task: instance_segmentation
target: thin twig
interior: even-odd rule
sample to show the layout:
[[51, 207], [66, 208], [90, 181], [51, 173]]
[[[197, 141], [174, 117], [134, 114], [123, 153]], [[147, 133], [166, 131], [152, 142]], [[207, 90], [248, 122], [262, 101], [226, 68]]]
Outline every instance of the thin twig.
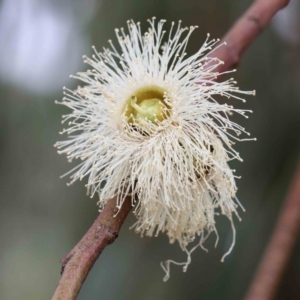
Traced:
[[236, 68], [240, 61], [241, 57], [246, 49], [250, 46], [253, 41], [268, 24], [274, 15], [288, 4], [290, 0], [256, 0], [250, 8], [244, 13], [221, 40], [226, 42], [226, 46], [219, 47], [216, 51], [214, 51], [212, 55], [225, 62], [224, 64], [219, 66], [216, 71], [221, 73], [222, 72]]
[[300, 163], [294, 176], [293, 181], [282, 209], [272, 236], [269, 242], [252, 284], [245, 299], [246, 300], [270, 300], [274, 299], [277, 290], [296, 241], [300, 227]]
[[[62, 260], [62, 277], [56, 290], [52, 300], [74, 300], [79, 292], [81, 287], [94, 263], [105, 247], [114, 241], [120, 228], [131, 208], [130, 200], [124, 203], [121, 210], [116, 218], [113, 217], [116, 211], [115, 205], [116, 203], [115, 199], [111, 199], [107, 204], [103, 211], [86, 234], [70, 253]], [[222, 72], [230, 69], [238, 64], [243, 53], [256, 37], [268, 23], [275, 13], [288, 4], [289, 0], [257, 0], [235, 24], [229, 31], [224, 38], [227, 43], [227, 47], [221, 47], [214, 52], [214, 55], [226, 63], [220, 66], [217, 71]]]
[[76, 246], [72, 250], [72, 251], [61, 260], [62, 266], [62, 271], [61, 269], [62, 276], [54, 294], [52, 300], [72, 300], [76, 298], [89, 272], [97, 259], [105, 247], [113, 243], [118, 236], [119, 231], [123, 223], [131, 208], [131, 199], [129, 196], [123, 204], [119, 212], [116, 206], [116, 197], [109, 200], [104, 209], [84, 236]]

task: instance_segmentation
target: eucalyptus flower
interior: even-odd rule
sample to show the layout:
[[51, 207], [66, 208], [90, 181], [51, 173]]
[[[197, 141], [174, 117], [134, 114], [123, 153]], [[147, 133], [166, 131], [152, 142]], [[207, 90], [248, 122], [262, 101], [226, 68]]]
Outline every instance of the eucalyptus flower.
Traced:
[[[211, 232], [217, 233], [214, 216], [221, 214], [227, 216], [233, 227], [233, 241], [229, 250], [222, 259], [231, 251], [235, 241], [235, 231], [233, 223], [233, 215], [239, 216], [237, 210], [240, 205], [236, 195], [237, 189], [235, 181], [237, 177], [227, 163], [235, 159], [242, 161], [238, 152], [232, 147], [236, 141], [251, 139], [239, 139], [240, 134], [248, 134], [243, 127], [231, 121], [228, 117], [234, 113], [247, 117], [246, 113], [251, 111], [234, 108], [224, 102], [220, 103], [216, 100], [217, 96], [245, 101], [239, 94], [255, 95], [255, 91], [248, 92], [239, 90], [233, 78], [220, 82], [214, 81], [221, 74], [214, 70], [223, 62], [212, 55], [218, 40], [209, 40], [209, 34], [199, 50], [188, 58], [185, 53], [189, 38], [196, 27], [183, 28], [180, 21], [176, 26], [173, 21], [169, 33], [163, 30], [165, 20], [156, 22], [154, 17], [149, 23], [150, 27], [146, 33], [142, 34], [140, 23], [128, 22], [128, 31], [116, 29], [118, 48], [110, 41], [110, 48], [99, 52], [94, 48], [95, 54], [90, 58], [84, 56], [84, 60], [92, 69], [73, 76], [86, 84], [74, 91], [64, 88], [64, 97], [61, 103], [73, 111], [62, 118], [69, 126], [61, 132], [69, 134], [69, 139], [56, 143], [60, 153], [65, 153], [70, 161], [77, 159], [83, 160], [71, 172], [71, 183], [88, 176], [87, 190], [91, 197], [98, 193], [100, 210], [104, 207], [107, 201], [117, 195], [116, 208], [120, 209], [127, 196], [131, 197], [137, 222], [132, 226], [142, 235], [156, 236], [161, 232], [166, 233], [171, 243], [177, 241], [188, 256], [187, 262], [179, 263], [170, 260], [162, 264], [168, 279], [170, 263], [182, 265], [185, 272], [191, 260], [190, 254], [198, 247], [203, 247], [203, 242]], [[198, 238], [193, 248], [188, 246]]]

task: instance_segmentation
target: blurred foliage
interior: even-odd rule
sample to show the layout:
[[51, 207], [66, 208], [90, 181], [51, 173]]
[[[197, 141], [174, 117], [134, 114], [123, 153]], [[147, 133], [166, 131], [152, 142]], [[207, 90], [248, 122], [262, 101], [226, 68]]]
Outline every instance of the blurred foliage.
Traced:
[[[249, 120], [238, 119], [259, 141], [240, 143], [235, 146], [244, 158], [244, 163], [233, 163], [234, 167], [243, 178], [238, 182], [239, 190], [238, 196], [247, 211], [241, 214], [243, 222], [236, 220], [237, 240], [234, 250], [224, 263], [220, 263], [220, 258], [230, 245], [232, 237], [228, 220], [219, 216], [217, 226], [221, 237], [218, 247], [214, 250], [214, 236], [210, 237], [207, 243], [209, 254], [199, 250], [193, 253], [191, 265], [186, 273], [173, 266], [170, 280], [164, 284], [162, 280], [164, 274], [159, 263], [169, 258], [185, 260], [185, 254], [181, 252], [178, 245], [169, 245], [166, 237], [162, 235], [157, 238], [141, 238], [128, 228], [135, 221], [132, 215], [126, 222], [117, 241], [104, 251], [92, 270], [82, 290], [78, 299], [101, 299], [105, 300], [124, 299], [207, 299], [240, 300], [249, 285], [272, 230], [299, 158], [300, 138], [300, 62], [299, 57], [300, 45], [282, 40], [271, 25], [253, 44], [245, 55], [235, 76], [242, 90], [257, 89], [256, 98], [249, 97], [246, 104], [231, 102], [235, 105], [252, 109], [254, 113]], [[50, 299], [60, 277], [60, 259], [77, 243], [98, 214], [96, 199], [89, 199], [85, 194], [84, 183], [78, 183], [66, 188], [67, 179], [58, 178], [71, 168], [64, 157], [58, 155], [52, 145], [62, 137], [58, 133], [62, 128], [61, 115], [67, 112], [66, 108], [54, 104], [54, 99], [62, 98], [62, 93], [39, 94], [8, 83], [2, 83], [0, 89], [1, 102], [0, 119], [0, 172], [1, 196], [0, 226], [1, 254], [0, 299], [14, 300], [18, 299], [31, 300]], [[146, 28], [146, 19], [154, 16], [172, 21], [182, 20], [185, 25], [199, 25], [199, 29], [191, 37], [188, 52], [193, 52], [199, 49], [208, 31], [214, 37], [221, 37], [252, 1], [224, 0], [156, 0], [152, 1], [124, 0], [106, 0], [95, 6], [94, 17], [80, 29], [85, 38], [81, 40], [81, 49], [86, 49], [90, 40], [99, 50], [108, 46], [107, 40], [114, 38], [114, 28], [125, 26], [128, 19], [142, 22]], [[296, 299], [295, 294], [300, 282], [300, 260], [296, 250], [281, 288], [279, 299]], [[87, 10], [82, 8], [88, 1], [82, 0], [82, 6], [77, 6], [76, 18], [86, 17]], [[60, 85], [76, 86], [77, 82], [69, 82], [67, 77]], [[58, 63], [63, 73], [73, 71]], [[60, 11], [61, 2], [55, 1], [53, 5]], [[47, 69], [40, 77], [47, 79]], [[82, 64], [81, 71], [87, 67]], [[91, 55], [91, 51], [82, 54]]]

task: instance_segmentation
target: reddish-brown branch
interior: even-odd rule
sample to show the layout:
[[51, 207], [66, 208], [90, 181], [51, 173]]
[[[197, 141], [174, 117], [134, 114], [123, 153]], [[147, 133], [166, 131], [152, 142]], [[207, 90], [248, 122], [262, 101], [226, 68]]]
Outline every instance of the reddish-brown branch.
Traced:
[[300, 163], [297, 169], [291, 186], [284, 204], [278, 219], [277, 224], [258, 269], [256, 275], [245, 299], [248, 300], [270, 300], [274, 299], [281, 278], [284, 272], [299, 232], [300, 224]]
[[76, 246], [72, 250], [72, 251], [61, 260], [62, 266], [62, 276], [54, 294], [52, 300], [72, 300], [76, 298], [89, 272], [97, 259], [105, 247], [113, 243], [118, 236], [119, 231], [123, 223], [131, 208], [131, 199], [128, 197], [123, 204], [121, 210], [116, 209], [116, 198], [112, 198], [106, 205], [104, 209], [84, 236]]
[[[117, 217], [113, 217], [116, 211], [115, 206], [115, 199], [111, 199], [107, 204], [103, 211], [86, 234], [70, 253], [66, 257], [61, 260], [62, 264], [62, 276], [52, 300], [71, 300], [75, 299], [91, 268], [105, 247], [114, 241], [118, 233], [120, 228], [131, 208], [130, 200], [125, 202]], [[214, 52], [214, 55], [226, 63], [220, 66], [217, 71], [222, 72], [228, 70], [237, 65], [242, 55], [245, 50], [268, 23], [275, 13], [288, 4], [289, 0], [257, 0], [247, 11], [234, 25], [229, 31], [223, 39], [227, 42], [227, 47], [221, 47]]]
[[220, 47], [215, 51], [213, 53], [214, 56], [225, 62], [220, 66], [215, 70], [220, 73], [235, 68], [238, 64], [245, 50], [250, 46], [253, 41], [268, 24], [274, 15], [288, 4], [290, 0], [256, 0], [253, 4], [238, 20], [223, 38], [222, 41], [225, 41], [227, 45]]

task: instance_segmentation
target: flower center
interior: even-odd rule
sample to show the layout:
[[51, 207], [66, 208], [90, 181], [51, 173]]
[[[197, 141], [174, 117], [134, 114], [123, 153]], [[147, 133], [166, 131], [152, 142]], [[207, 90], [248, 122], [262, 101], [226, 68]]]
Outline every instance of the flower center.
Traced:
[[135, 113], [134, 118], [138, 120], [141, 119], [147, 119], [153, 123], [156, 123], [157, 120], [161, 122], [164, 118], [164, 110], [165, 106], [162, 102], [161, 100], [156, 98], [143, 100], [138, 106], [137, 102], [137, 98], [136, 96], [132, 96], [131, 102], [131, 106], [135, 111]]
[[158, 125], [158, 123], [170, 117], [170, 106], [167, 102], [166, 97], [166, 92], [162, 88], [155, 86], [148, 86], [143, 88], [142, 88], [135, 91], [126, 102], [126, 105], [124, 109], [124, 112], [128, 123], [142, 127], [142, 129], [146, 129], [150, 121], [150, 124]]

